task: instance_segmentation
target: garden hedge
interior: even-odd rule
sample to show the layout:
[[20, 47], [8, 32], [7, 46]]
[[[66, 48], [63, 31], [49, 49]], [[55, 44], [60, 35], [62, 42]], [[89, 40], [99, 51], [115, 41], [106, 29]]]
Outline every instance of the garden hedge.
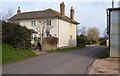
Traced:
[[21, 26], [18, 24], [6, 22], [2, 22], [2, 42], [10, 45], [16, 48], [25, 49], [27, 49], [31, 47], [31, 31], [25, 27], [23, 26]]

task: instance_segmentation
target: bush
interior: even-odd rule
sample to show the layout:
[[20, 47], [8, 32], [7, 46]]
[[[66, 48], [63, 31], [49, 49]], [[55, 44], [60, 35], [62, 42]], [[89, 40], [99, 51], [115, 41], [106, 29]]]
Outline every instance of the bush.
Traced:
[[86, 37], [83, 35], [81, 35], [77, 37], [77, 45], [78, 47], [83, 46], [85, 46]]
[[106, 46], [106, 40], [102, 40], [101, 42], [100, 40], [100, 45], [102, 45]]
[[2, 22], [2, 42], [10, 45], [16, 48], [25, 49], [32, 47], [31, 46], [31, 31], [26, 28], [27, 27], [21, 26], [17, 24], [6, 22]]
[[107, 48], [101, 53], [100, 59], [106, 58], [110, 57], [110, 50], [111, 49]]
[[89, 45], [91, 44], [91, 40], [86, 39], [86, 44]]
[[101, 38], [100, 40], [99, 38], [100, 45], [102, 45], [106, 46], [107, 45], [106, 42], [107, 39], [105, 38]]
[[44, 41], [51, 45], [57, 45], [58, 41], [58, 38], [57, 37], [49, 36], [51, 37], [46, 37], [45, 36]]

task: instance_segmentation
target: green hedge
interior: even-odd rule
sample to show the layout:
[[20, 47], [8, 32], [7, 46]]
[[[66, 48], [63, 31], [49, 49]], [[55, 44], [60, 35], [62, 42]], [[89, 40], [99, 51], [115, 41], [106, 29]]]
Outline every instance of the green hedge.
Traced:
[[21, 26], [18, 24], [11, 23], [7, 22], [2, 22], [2, 42], [6, 44], [8, 44], [16, 48], [25, 49], [27, 49], [31, 47], [31, 30], [30, 30], [23, 26]]
[[81, 36], [77, 36], [77, 45], [78, 47], [83, 46], [85, 46], [86, 37], [83, 35], [79, 35]]
[[102, 45], [106, 46], [106, 40], [102, 40], [101, 42], [100, 40], [100, 45]]
[[106, 46], [107, 44], [106, 43], [107, 39], [103, 38], [101, 39], [99, 39], [100, 45], [102, 45]]

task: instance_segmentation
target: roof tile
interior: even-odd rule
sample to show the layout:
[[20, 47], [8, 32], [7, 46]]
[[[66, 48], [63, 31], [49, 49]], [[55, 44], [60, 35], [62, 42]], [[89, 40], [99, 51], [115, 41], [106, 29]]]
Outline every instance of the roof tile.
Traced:
[[79, 24], [77, 21], [73, 20], [66, 16], [63, 16], [58, 12], [54, 10], [49, 8], [50, 9], [48, 9], [41, 11], [35, 11], [29, 12], [25, 12], [18, 14], [15, 15], [9, 19], [8, 18], [9, 21], [18, 20], [28, 19], [41, 18], [52, 18], [57, 17], [68, 22], [76, 24]]

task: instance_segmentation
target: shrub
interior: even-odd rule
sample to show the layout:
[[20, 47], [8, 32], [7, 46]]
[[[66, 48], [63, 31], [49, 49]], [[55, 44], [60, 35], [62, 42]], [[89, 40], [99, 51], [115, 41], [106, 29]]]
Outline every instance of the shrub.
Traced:
[[105, 48], [105, 49], [101, 54], [100, 59], [102, 59], [110, 57], [110, 49], [109, 48]]
[[83, 46], [85, 46], [86, 37], [83, 35], [81, 35], [77, 37], [77, 45], [78, 47]]
[[21, 26], [18, 24], [11, 23], [7, 22], [2, 22], [2, 42], [10, 45], [16, 48], [25, 49], [32, 47], [31, 46], [31, 31], [26, 28], [27, 27]]
[[106, 46], [106, 40], [102, 40], [101, 42], [100, 40], [100, 45], [102, 45]]
[[102, 45], [106, 46], [106, 40], [108, 39], [104, 38], [100, 38], [102, 39], [99, 39], [100, 45]]
[[91, 44], [91, 40], [86, 39], [86, 44], [89, 45]]
[[58, 42], [58, 38], [57, 37], [49, 36], [51, 37], [46, 37], [45, 36], [44, 41], [51, 45], [56, 45]]

